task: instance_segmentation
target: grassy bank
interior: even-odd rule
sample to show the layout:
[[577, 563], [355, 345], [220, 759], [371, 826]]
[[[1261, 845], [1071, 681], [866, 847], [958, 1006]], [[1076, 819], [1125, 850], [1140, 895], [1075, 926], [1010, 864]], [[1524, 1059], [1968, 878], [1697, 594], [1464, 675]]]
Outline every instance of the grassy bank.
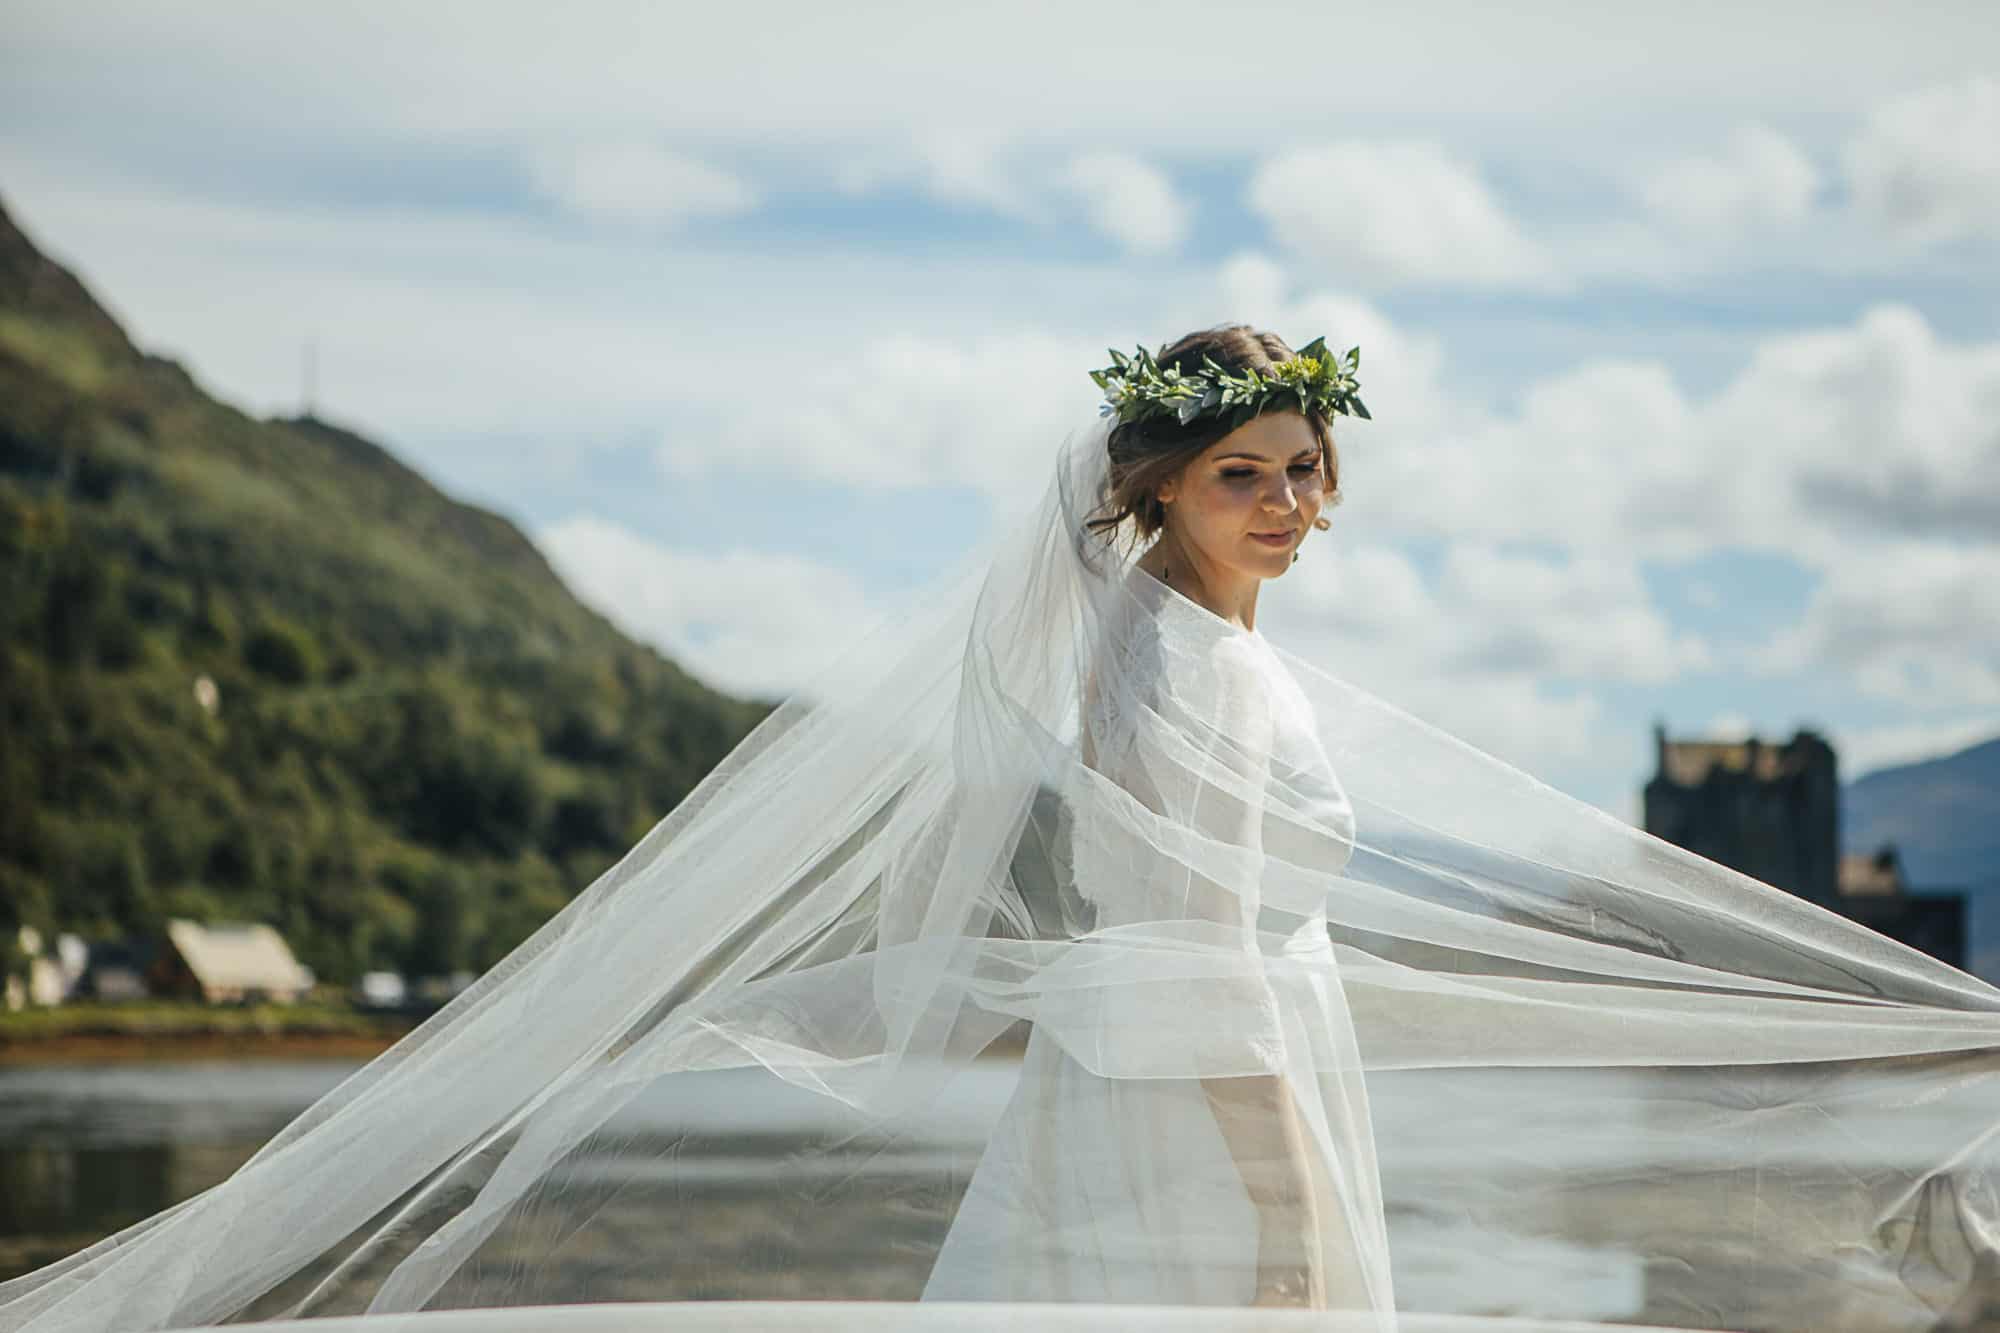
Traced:
[[[420, 1021], [409, 1016], [363, 1013], [345, 1005], [307, 1002], [291, 1005], [217, 1006], [171, 1001], [135, 1001], [103, 1004], [86, 1002], [0, 1013], [0, 1065], [126, 1060], [285, 1057], [371, 1058], [395, 1043]], [[982, 1053], [988, 1058], [1015, 1059], [1025, 1050], [1028, 1025], [1016, 1022]]]
[[102, 1004], [81, 1003], [0, 1013], [0, 1063], [42, 1062], [47, 1060], [320, 1054], [363, 1057], [387, 1048], [414, 1025], [408, 1017], [369, 1014], [341, 1004], [306, 1002], [289, 1005], [216, 1006], [177, 1001], [134, 1001]]

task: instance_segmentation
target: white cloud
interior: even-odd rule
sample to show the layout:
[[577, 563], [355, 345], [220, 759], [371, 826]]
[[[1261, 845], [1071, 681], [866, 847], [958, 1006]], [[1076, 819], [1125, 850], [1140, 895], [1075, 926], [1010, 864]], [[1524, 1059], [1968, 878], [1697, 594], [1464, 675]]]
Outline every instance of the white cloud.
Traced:
[[[84, 105], [171, 106], [213, 130], [366, 130], [406, 135], [691, 133], [807, 148], [888, 138], [947, 109], [965, 125], [1050, 140], [1085, 126], [1115, 126], [1137, 149], [1233, 150], [1246, 137], [1239, 117], [1151, 114], [1161, 103], [1235, 74], [1254, 79], [1259, 117], [1266, 124], [1408, 123], [1454, 110], [1485, 144], [1518, 144], [1538, 134], [1559, 134], [1567, 146], [1594, 139], [1612, 161], [1636, 129], [1778, 107], [1801, 117], [1845, 114], [1857, 98], [1879, 97], [1988, 48], [1991, 18], [1980, 4], [1928, 7], [1920, 23], [1879, 5], [1843, 7], [1779, 0], [1759, 10], [1769, 21], [1715, 27], [1699, 61], [1608, 57], [1608, 39], [1622, 52], [1685, 50], [1687, 15], [1670, 7], [1621, 6], [1613, 29], [1586, 0], [1559, 0], [1538, 10], [1544, 22], [1460, 0], [1411, 0], [1381, 13], [1244, 2], [1230, 11], [1244, 29], [1279, 32], [1233, 67], [1210, 40], [1134, 41], [1135, 14], [1146, 33], [1199, 33], [1211, 10], [1177, 0], [1144, 8], [1031, 0], [1010, 6], [829, 7], [800, 0], [769, 0], [755, 11], [602, 0], [548, 22], [546, 7], [523, 0], [434, 0], [421, 6], [354, 4], [297, 10], [238, 0], [168, 10], [145, 0], [12, 0], [6, 53], [15, 87], [74, 89]], [[260, 107], [259, 125], [243, 125], [243, 107]], [[1329, 65], [1329, 51], [1367, 53]]]
[[1846, 178], [1855, 208], [1893, 242], [1912, 249], [1974, 237], [2000, 240], [2000, 155], [1993, 146], [2000, 141], [2000, 78], [1981, 74], [1958, 83], [1925, 88], [1890, 100], [1873, 110], [1862, 130], [1846, 145], [1843, 156]]
[[536, 189], [562, 207], [584, 217], [621, 223], [668, 225], [688, 219], [731, 216], [749, 211], [758, 204], [757, 192], [745, 181], [696, 158], [645, 141], [612, 141], [543, 149], [530, 155], [528, 165]]
[[[1430, 421], [1410, 430], [1385, 411], [1367, 428], [1376, 504], [1396, 528], [1458, 540], [1535, 541], [1677, 561], [1721, 547], [1771, 551], [1815, 568], [1829, 568], [1886, 543], [1954, 537], [1977, 543], [2000, 528], [2000, 342], [1953, 344], [1937, 336], [1920, 314], [1904, 305], [1882, 305], [1841, 326], [1774, 335], [1758, 345], [1736, 376], [1705, 401], [1687, 395], [1664, 362], [1588, 360], [1524, 387], [1519, 411], [1507, 415], [1462, 410], [1445, 430]], [[1432, 391], [1445, 394], [1449, 369], [1439, 368]]]
[[1983, 547], [1905, 544], [1879, 549], [1840, 564], [1819, 586], [1799, 621], [1777, 634], [1753, 657], [1752, 665], [1765, 672], [1798, 672], [1836, 666], [1851, 671], [1864, 692], [1925, 709], [1943, 700], [1960, 705], [2000, 706], [2000, 546]]
[[1760, 518], [1773, 546], [1800, 552], [1807, 561], [1831, 565], [1873, 542], [1956, 537], [1988, 541], [2000, 534], [2000, 355], [2000, 342], [1953, 344], [1938, 337], [1918, 311], [1891, 303], [1870, 309], [1850, 326], [1805, 331], [1766, 340], [1740, 375], [1701, 413], [1713, 466], [1724, 467], [1734, 458], [1755, 461], [1746, 481], [1770, 483], [1758, 489], [1761, 515], [1742, 515], [1743, 530]]
[[1843, 782], [1873, 771], [1942, 756], [2000, 736], [2000, 711], [1989, 711], [1945, 719], [1858, 727], [1835, 727], [1830, 738], [1839, 753]]
[[1445, 429], [1407, 428], [1370, 402], [1385, 424], [1369, 436], [1383, 435], [1369, 500], [1384, 511], [1384, 521], [1404, 530], [1458, 540], [1550, 542], [1577, 549], [1675, 557], [1696, 554], [1713, 546], [1717, 531], [1736, 527], [1728, 509], [1737, 486], [1718, 484], [1696, 406], [1686, 399], [1663, 364], [1599, 359], [1569, 368], [1523, 387], [1521, 408], [1511, 416], [1465, 411]]
[[1154, 166], [1130, 154], [1109, 152], [1079, 154], [1069, 164], [1062, 179], [1081, 202], [1092, 226], [1136, 255], [1155, 255], [1172, 252], [1185, 241], [1189, 228], [1190, 204], [1177, 193], [1168, 177]]
[[1378, 643], [1404, 663], [1459, 678], [1496, 677], [1603, 679], [1655, 684], [1713, 665], [1710, 651], [1698, 636], [1676, 632], [1651, 600], [1635, 566], [1613, 556], [1570, 553], [1554, 559], [1467, 541], [1447, 547], [1436, 579], [1426, 579], [1407, 555], [1392, 546], [1348, 540], [1344, 532], [1317, 552], [1302, 550], [1302, 560], [1274, 589], [1274, 595], [1298, 616], [1334, 627], [1350, 645]]
[[1609, 679], [1656, 685], [1713, 664], [1708, 648], [1697, 635], [1675, 632], [1650, 597], [1633, 563], [1604, 555], [1570, 555], [1560, 561], [1509, 553], [1472, 543], [1460, 543], [1448, 550], [1439, 584], [1450, 630], [1459, 640], [1446, 654], [1471, 669], [1510, 671], [1542, 677]]
[[1386, 679], [1375, 692], [1400, 708], [1544, 782], [1553, 783], [1624, 819], [1622, 789], [1629, 767], [1605, 741], [1608, 718], [1601, 698], [1587, 690], [1561, 694], [1551, 692], [1545, 682], [1528, 675], [1494, 674], [1472, 678], [1418, 671]]
[[699, 438], [677, 435], [662, 442], [657, 456], [671, 476], [720, 467], [755, 467], [777, 455], [800, 477], [864, 488], [917, 491], [932, 487], [970, 487], [1007, 506], [1031, 502], [1046, 488], [1055, 451], [1070, 430], [1089, 423], [1099, 392], [1080, 368], [1099, 364], [1104, 353], [1089, 342], [1038, 333], [978, 335], [962, 339], [895, 334], [873, 337], [787, 370], [783, 395], [746, 399], [717, 432]]
[[721, 552], [690, 551], [660, 544], [606, 519], [581, 514], [541, 528], [535, 540], [571, 589], [633, 636], [650, 643], [705, 680], [732, 693], [782, 697], [808, 684], [826, 665], [833, 648], [851, 643], [875, 615], [859, 581], [849, 573], [800, 557], [737, 548]]
[[1010, 159], [1010, 135], [931, 123], [892, 143], [858, 153], [837, 164], [831, 178], [836, 189], [859, 196], [893, 186], [910, 186], [945, 204], [984, 210], [1030, 222], [1047, 221], [1049, 206], [1034, 193]]
[[1395, 663], [1397, 674], [1411, 671], [1468, 682], [1487, 678], [1613, 680], [1655, 685], [1713, 665], [1709, 648], [1698, 636], [1676, 631], [1650, 599], [1634, 565], [1611, 557], [1570, 553], [1557, 558], [1511, 552], [1474, 542], [1447, 547], [1436, 578], [1426, 578], [1407, 554], [1393, 546], [1350, 540], [1345, 532], [1311, 542], [1298, 565], [1270, 589], [1288, 625], [1300, 620], [1338, 635], [1348, 651], [1368, 651]]
[[[1420, 636], [1431, 642], [1442, 630], [1446, 617], [1424, 576], [1405, 553], [1389, 545], [1350, 540], [1338, 526], [1325, 537], [1311, 536], [1300, 552], [1301, 559], [1272, 590], [1279, 602], [1297, 611], [1301, 618], [1334, 627], [1354, 641], [1389, 640], [1411, 641], [1403, 636]], [[1334, 510], [1333, 521], [1338, 525], [1340, 510]]]
[[[863, 339], [892, 339], [913, 328], [940, 345], [970, 348], [997, 327], [1056, 328], [1089, 320], [1089, 335], [1068, 341], [1068, 360], [1002, 361], [1000, 370], [1034, 377], [988, 388], [1003, 415], [1048, 402], [1047, 385], [1071, 383], [1071, 409], [1087, 417], [1097, 392], [1079, 367], [1103, 363], [1099, 321], [1140, 321], [1156, 302], [1207, 275], [992, 256], [972, 266], [953, 254], [843, 252], [666, 245], [627, 227], [577, 234], [506, 216], [404, 207], [307, 209], [204, 198], [79, 170], [71, 163], [21, 154], [9, 158], [7, 209], [36, 242], [79, 271], [143, 347], [185, 358], [206, 387], [252, 412], [297, 410], [301, 348], [318, 340], [322, 407], [409, 450], [434, 435], [629, 442], [636, 432], [683, 429], [713, 414], [730, 421], [759, 404], [742, 392], [742, 367], [771, 346], [773, 311], [783, 311], [783, 348], [814, 365]], [[835, 399], [865, 391], [836, 377]]]
[[1807, 219], [1819, 187], [1819, 173], [1805, 153], [1789, 139], [1763, 124], [1738, 127], [1717, 154], [1684, 156], [1659, 165], [1638, 181], [1637, 194], [1651, 214], [1688, 229], [1723, 236], [1745, 229], [1790, 228]]
[[1247, 206], [1266, 221], [1277, 240], [1337, 285], [1458, 284], [1484, 288], [1542, 288], [1560, 284], [1554, 261], [1524, 235], [1484, 183], [1475, 167], [1433, 141], [1346, 141], [1278, 151], [1259, 166], [1249, 187]]

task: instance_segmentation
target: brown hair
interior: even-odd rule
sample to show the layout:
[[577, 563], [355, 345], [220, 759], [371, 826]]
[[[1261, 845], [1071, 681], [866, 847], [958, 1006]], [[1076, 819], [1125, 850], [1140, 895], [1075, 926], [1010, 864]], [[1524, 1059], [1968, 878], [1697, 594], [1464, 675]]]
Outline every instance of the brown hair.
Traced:
[[[1107, 538], [1129, 517], [1139, 541], [1154, 537], [1164, 526], [1165, 510], [1155, 493], [1161, 483], [1175, 476], [1204, 451], [1236, 429], [1225, 417], [1203, 416], [1184, 426], [1169, 416], [1116, 424], [1108, 434], [1109, 471], [1106, 494], [1084, 527]], [[1154, 358], [1162, 370], [1176, 366], [1185, 373], [1202, 371], [1205, 356], [1235, 375], [1251, 368], [1262, 372], [1296, 354], [1278, 335], [1241, 323], [1226, 323], [1185, 335], [1159, 351]], [[1307, 419], [1322, 448], [1322, 467], [1328, 483], [1327, 508], [1339, 503], [1338, 458], [1329, 418], [1322, 412], [1307, 412]], [[1322, 513], [1312, 526], [1324, 531], [1331, 525]]]

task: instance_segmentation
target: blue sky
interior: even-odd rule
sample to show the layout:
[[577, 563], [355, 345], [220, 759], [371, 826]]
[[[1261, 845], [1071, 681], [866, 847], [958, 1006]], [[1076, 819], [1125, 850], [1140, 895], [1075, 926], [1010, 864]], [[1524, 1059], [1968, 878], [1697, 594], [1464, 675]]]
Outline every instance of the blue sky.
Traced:
[[[146, 347], [182, 359], [211, 391], [255, 414], [297, 411], [307, 345], [317, 348], [319, 411], [381, 440], [451, 491], [516, 518], [581, 595], [723, 688], [778, 694], [805, 682], [826, 646], [975, 549], [999, 516], [1038, 497], [1057, 440], [1095, 410], [1087, 371], [1121, 348], [1233, 318], [1362, 350], [1370, 423], [1341, 423], [1346, 501], [1259, 605], [1273, 640], [1622, 818], [1634, 818], [1657, 716], [1677, 735], [1826, 730], [1850, 775], [2000, 734], [2000, 161], [2000, 70], [1984, 5], [1538, 6], [1531, 16], [1476, 5], [852, 7], [478, 4], [15, 3], [0, 60], [0, 197], [41, 245], [76, 269]], [[784, 401], [758, 390], [775, 357], [791, 367]]]

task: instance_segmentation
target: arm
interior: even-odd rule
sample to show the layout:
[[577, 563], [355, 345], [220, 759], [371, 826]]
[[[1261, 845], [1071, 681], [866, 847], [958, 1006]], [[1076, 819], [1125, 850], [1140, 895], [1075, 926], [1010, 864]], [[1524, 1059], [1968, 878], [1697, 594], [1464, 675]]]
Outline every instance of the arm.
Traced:
[[1325, 1282], [1319, 1259], [1319, 1216], [1311, 1180], [1310, 1148], [1301, 1127], [1288, 1082], [1282, 1074], [1202, 1079], [1211, 1108], [1260, 1220], [1256, 1304], [1325, 1307]]
[[[1204, 923], [1188, 940], [1214, 952], [1202, 974], [1171, 983], [1152, 983], [1139, 959], [1127, 959], [1134, 970], [1101, 982], [1105, 999], [1122, 999], [1111, 1027], [1131, 1023], [1145, 1077], [1176, 1065], [1200, 1082], [1223, 1144], [1259, 1219], [1257, 1304], [1312, 1304], [1319, 1251], [1307, 1144], [1282, 1067], [1282, 1027], [1254, 934], [1264, 860], [1263, 827], [1276, 733], [1275, 702], [1265, 667], [1242, 642], [1217, 642], [1208, 662], [1169, 674], [1140, 658], [1132, 670], [1106, 681], [1093, 671], [1085, 689], [1082, 761], [1138, 807], [1127, 815], [1088, 782], [1080, 787], [1079, 865], [1093, 892], [1115, 894], [1117, 920]], [[1161, 1032], [1162, 1003], [1183, 1016], [1170, 1037]], [[1117, 1044], [1111, 1033], [1077, 1034], [1087, 1052], [1093, 1040]], [[1155, 1002], [1147, 994], [1153, 984], [1171, 985]], [[1148, 818], [1160, 821], [1157, 833], [1143, 827]], [[1109, 752], [1097, 745], [1100, 726]]]

